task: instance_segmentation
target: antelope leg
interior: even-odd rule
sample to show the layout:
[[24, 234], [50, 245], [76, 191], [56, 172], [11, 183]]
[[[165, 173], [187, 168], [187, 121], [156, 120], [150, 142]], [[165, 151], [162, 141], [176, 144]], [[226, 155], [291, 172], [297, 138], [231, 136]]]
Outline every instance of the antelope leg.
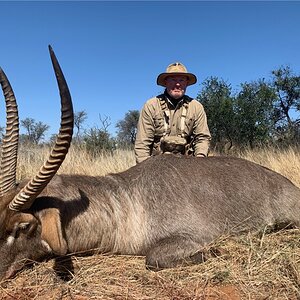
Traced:
[[146, 267], [151, 270], [156, 271], [166, 268], [170, 268], [182, 265], [182, 266], [191, 264], [200, 263], [205, 260], [204, 254], [200, 251], [203, 246], [202, 244], [198, 242], [193, 240], [192, 237], [186, 236], [171, 236], [158, 241], [146, 254]]

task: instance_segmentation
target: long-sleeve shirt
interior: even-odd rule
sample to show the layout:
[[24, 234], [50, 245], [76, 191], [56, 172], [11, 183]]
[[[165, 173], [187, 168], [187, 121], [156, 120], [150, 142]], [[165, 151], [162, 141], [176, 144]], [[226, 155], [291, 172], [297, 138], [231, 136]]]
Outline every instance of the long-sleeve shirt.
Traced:
[[[186, 137], [193, 137], [193, 148], [195, 156], [207, 156], [211, 137], [207, 123], [207, 117], [202, 104], [195, 99], [193, 99], [185, 95], [184, 98], [174, 107], [171, 102], [166, 101], [170, 112], [169, 135], [178, 135], [181, 131], [181, 121], [182, 111], [184, 103], [188, 103], [183, 134]], [[165, 129], [165, 116], [161, 106], [160, 98], [165, 96], [160, 94], [159, 96], [149, 99], [145, 104], [141, 111], [138, 123], [136, 140], [135, 143], [135, 154], [137, 163], [140, 163], [155, 153], [156, 149], [159, 144], [160, 138], [164, 135]]]

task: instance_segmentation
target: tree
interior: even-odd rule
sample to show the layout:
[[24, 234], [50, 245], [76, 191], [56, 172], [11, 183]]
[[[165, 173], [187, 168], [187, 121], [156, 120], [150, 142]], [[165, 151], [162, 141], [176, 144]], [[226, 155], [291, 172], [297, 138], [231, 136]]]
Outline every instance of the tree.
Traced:
[[92, 154], [96, 154], [100, 151], [104, 151], [102, 150], [109, 151], [113, 149], [114, 149], [114, 141], [110, 134], [102, 129], [97, 128], [96, 126], [85, 131], [85, 136], [84, 134], [83, 140], [85, 144], [86, 149]]
[[25, 129], [27, 132], [27, 134], [23, 135], [23, 141], [26, 142], [37, 144], [44, 139], [46, 133], [49, 128], [50, 127], [46, 124], [45, 124], [40, 121], [36, 122], [34, 119], [30, 118], [25, 118], [27, 119], [21, 120], [21, 124]]
[[139, 117], [139, 111], [137, 110], [129, 110], [125, 115], [124, 119], [117, 122], [116, 126], [118, 130], [117, 136], [119, 141], [124, 144], [134, 144], [135, 142], [137, 130], [137, 125]]
[[101, 128], [96, 127], [96, 126], [89, 129], [85, 131], [83, 138], [87, 151], [94, 155], [95, 155], [100, 151], [110, 151], [114, 149], [115, 147], [115, 141], [114, 139], [109, 132], [108, 129], [111, 124], [110, 122], [110, 118], [105, 116], [103, 119], [100, 114], [99, 117], [101, 124]]
[[247, 146], [254, 147], [258, 145], [273, 143], [283, 145], [289, 145], [292, 143], [299, 143], [300, 135], [300, 119], [299, 115], [300, 107], [300, 76], [296, 76], [289, 67], [282, 67], [272, 72], [273, 76], [271, 81], [267, 82], [263, 79], [248, 83], [241, 84], [241, 90], [232, 96], [230, 85], [216, 77], [210, 77], [204, 81], [202, 91], [198, 95], [197, 99], [204, 105], [207, 114], [209, 127], [212, 134], [212, 146], [214, 146], [219, 150], [223, 150], [226, 143], [230, 145]]
[[273, 78], [273, 85], [276, 91], [277, 96], [277, 100], [275, 103], [275, 107], [273, 116], [276, 126], [278, 135], [277, 138], [279, 140], [285, 140], [289, 142], [297, 141], [299, 128], [298, 126], [299, 118], [295, 119], [292, 118], [291, 113], [293, 111], [300, 111], [300, 76], [296, 76], [293, 72], [289, 66], [285, 66], [273, 71], [272, 70]]
[[234, 100], [231, 94], [231, 86], [223, 80], [216, 77], [211, 77], [203, 81], [203, 87], [201, 93], [198, 94], [197, 98], [203, 105], [205, 109], [207, 115], [208, 123], [213, 139], [212, 140], [212, 145], [219, 150], [223, 150], [225, 146], [229, 148], [233, 145], [234, 137], [236, 133], [236, 128], [234, 122], [235, 118], [234, 109]]
[[74, 125], [77, 130], [75, 138], [77, 142], [78, 140], [79, 142], [80, 132], [81, 128], [82, 130], [82, 124], [86, 121], [87, 117], [87, 114], [84, 110], [82, 111], [75, 112], [74, 117]]
[[272, 119], [273, 107], [274, 99], [276, 99], [275, 90], [263, 80], [259, 80], [255, 82], [241, 84], [241, 91], [235, 96], [235, 125], [238, 129], [235, 135], [235, 141], [241, 146], [250, 146], [252, 149], [255, 145], [259, 145], [270, 142], [272, 131], [274, 127], [274, 122]]

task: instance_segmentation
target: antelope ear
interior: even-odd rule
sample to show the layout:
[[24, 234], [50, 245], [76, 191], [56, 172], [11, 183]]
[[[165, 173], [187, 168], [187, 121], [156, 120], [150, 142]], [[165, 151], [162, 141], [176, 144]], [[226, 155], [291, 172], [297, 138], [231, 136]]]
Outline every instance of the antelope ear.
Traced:
[[60, 255], [65, 255], [67, 252], [67, 244], [65, 239], [64, 239], [62, 231], [60, 215], [58, 209], [54, 208], [51, 208], [46, 210], [40, 215], [40, 219], [42, 226], [41, 239], [45, 241], [50, 247], [55, 254]]

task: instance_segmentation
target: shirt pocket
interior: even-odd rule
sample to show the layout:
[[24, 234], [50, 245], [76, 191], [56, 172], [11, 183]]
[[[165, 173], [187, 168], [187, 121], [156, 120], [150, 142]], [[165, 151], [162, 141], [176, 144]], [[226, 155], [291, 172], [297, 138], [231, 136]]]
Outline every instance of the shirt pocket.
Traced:
[[160, 115], [156, 115], [158, 116], [155, 116], [153, 120], [154, 122], [155, 131], [155, 135], [161, 135], [159, 136], [163, 135], [164, 131], [164, 120], [162, 116]]
[[191, 135], [193, 131], [194, 119], [191, 117], [186, 117], [185, 124], [185, 132], [187, 135]]

